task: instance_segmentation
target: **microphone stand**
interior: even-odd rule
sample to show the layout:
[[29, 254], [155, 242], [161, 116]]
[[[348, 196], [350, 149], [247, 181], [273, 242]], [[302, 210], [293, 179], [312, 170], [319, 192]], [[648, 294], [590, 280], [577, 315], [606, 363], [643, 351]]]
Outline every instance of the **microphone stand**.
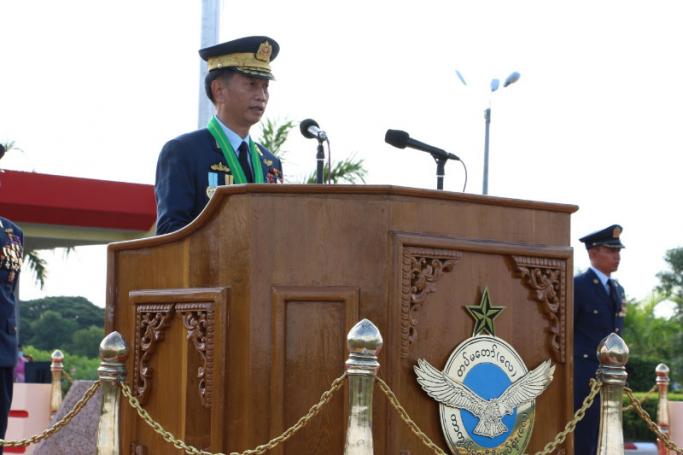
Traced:
[[439, 157], [432, 155], [435, 160], [437, 164], [437, 172], [436, 170], [437, 178], [437, 190], [443, 190], [443, 182], [445, 174], [445, 164], [448, 159], [443, 157]]
[[316, 172], [316, 184], [323, 184], [324, 155], [323, 141], [318, 138], [318, 142], [316, 158], [317, 163]]

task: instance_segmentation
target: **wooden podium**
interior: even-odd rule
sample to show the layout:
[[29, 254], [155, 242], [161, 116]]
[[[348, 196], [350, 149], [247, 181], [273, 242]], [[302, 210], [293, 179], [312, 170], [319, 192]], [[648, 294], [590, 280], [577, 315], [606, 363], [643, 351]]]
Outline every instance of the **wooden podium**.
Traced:
[[[108, 249], [106, 329], [119, 331], [128, 342], [127, 382], [150, 415], [166, 429], [189, 444], [214, 452], [242, 451], [263, 444], [295, 423], [345, 369], [347, 333], [359, 319], [368, 318], [378, 326], [384, 339], [379, 372], [419, 427], [446, 451], [437, 405], [418, 385], [413, 368], [419, 357], [442, 369], [452, 350], [472, 334], [473, 323], [464, 306], [478, 304], [486, 287], [494, 304], [506, 308], [496, 320], [496, 334], [514, 347], [530, 370], [548, 358], [557, 365], [553, 383], [536, 402], [536, 422], [528, 452], [541, 450], [572, 417], [572, 250], [570, 246], [570, 217], [576, 206], [384, 186], [249, 185], [220, 187], [204, 211], [187, 228], [164, 236], [111, 244]], [[272, 453], [301, 454], [342, 454], [348, 407], [345, 388], [308, 425]], [[431, 454], [402, 421], [380, 391], [376, 389], [373, 416], [375, 451], [379, 454]], [[121, 408], [122, 453], [141, 454], [180, 453], [148, 427], [125, 402]], [[574, 453], [570, 440], [557, 453]]]

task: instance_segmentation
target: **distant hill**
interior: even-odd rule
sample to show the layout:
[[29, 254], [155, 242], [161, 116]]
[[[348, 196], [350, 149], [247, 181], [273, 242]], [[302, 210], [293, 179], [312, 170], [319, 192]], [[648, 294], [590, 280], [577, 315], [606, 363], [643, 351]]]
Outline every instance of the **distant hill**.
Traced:
[[104, 334], [104, 310], [83, 297], [58, 296], [19, 302], [19, 340], [20, 344], [46, 350], [60, 349], [72, 354], [94, 357], [98, 357], [99, 344]]

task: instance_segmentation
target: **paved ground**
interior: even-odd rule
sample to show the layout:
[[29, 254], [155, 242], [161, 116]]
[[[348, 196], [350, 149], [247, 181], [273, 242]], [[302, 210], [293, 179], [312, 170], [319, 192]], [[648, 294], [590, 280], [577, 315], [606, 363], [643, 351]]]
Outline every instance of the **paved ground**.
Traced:
[[647, 442], [632, 442], [624, 444], [624, 455], [657, 455], [657, 446], [655, 443]]

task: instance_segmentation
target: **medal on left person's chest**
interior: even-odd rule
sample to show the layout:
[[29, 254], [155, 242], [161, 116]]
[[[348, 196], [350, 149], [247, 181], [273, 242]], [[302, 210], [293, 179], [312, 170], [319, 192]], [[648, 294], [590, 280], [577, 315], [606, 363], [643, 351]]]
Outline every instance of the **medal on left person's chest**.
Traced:
[[12, 228], [4, 228], [7, 241], [3, 241], [0, 250], [0, 269], [8, 270], [8, 282], [13, 283], [22, 266], [23, 254], [23, 248], [21, 240], [19, 238], [14, 232]]

